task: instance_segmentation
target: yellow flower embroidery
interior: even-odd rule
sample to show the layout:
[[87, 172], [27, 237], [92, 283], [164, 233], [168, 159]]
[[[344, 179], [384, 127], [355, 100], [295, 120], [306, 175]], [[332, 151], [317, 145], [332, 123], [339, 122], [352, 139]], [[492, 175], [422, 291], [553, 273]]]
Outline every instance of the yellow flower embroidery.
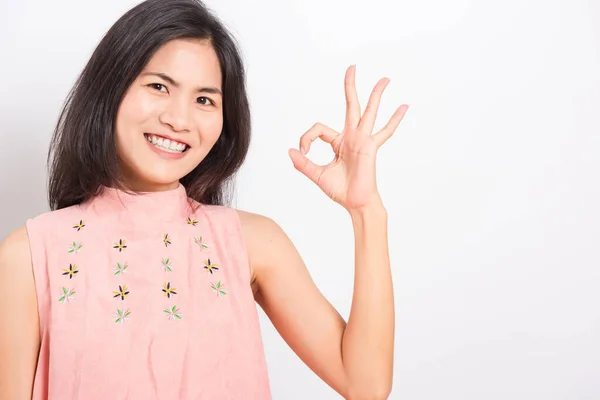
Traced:
[[72, 227], [78, 231], [80, 231], [84, 226], [85, 228], [85, 222], [84, 220], [80, 220], [79, 223], [76, 224]]
[[117, 291], [113, 291], [113, 298], [121, 297], [121, 300], [125, 300], [125, 298], [129, 293], [128, 289], [126, 285], [121, 286], [120, 284], [119, 286], [119, 290]]
[[119, 252], [123, 251], [126, 247], [127, 249], [126, 241], [122, 239], [119, 239], [119, 241], [113, 243], [113, 248], [118, 249]]
[[205, 263], [204, 269], [205, 269], [212, 274], [213, 274], [213, 270], [219, 270], [218, 265], [219, 264], [213, 264], [210, 259], [202, 261]]
[[186, 217], [186, 221], [189, 225], [196, 226], [198, 222], [195, 218]]
[[172, 288], [170, 284], [170, 282], [166, 282], [163, 284], [163, 288], [162, 291], [163, 291], [165, 296], [169, 298], [173, 295], [177, 294], [177, 292], [175, 292], [176, 288]]
[[171, 237], [170, 239], [168, 233], [165, 233], [163, 239], [163, 241], [165, 245], [165, 247], [167, 247], [172, 244], [171, 241]]
[[68, 275], [69, 277], [69, 279], [71, 279], [79, 272], [77, 268], [76, 264], [70, 264], [68, 269], [63, 269], [63, 274], [61, 275]]

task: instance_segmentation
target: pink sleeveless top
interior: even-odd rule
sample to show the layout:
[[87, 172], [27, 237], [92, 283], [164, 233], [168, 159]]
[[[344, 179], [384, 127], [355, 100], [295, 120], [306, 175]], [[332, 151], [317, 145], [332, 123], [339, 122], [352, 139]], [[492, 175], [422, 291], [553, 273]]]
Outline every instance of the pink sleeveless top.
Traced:
[[34, 399], [64, 400], [69, 399], [161, 400], [182, 399], [271, 399], [270, 390], [257, 310], [250, 284], [250, 269], [237, 212], [229, 207], [199, 204], [189, 199], [183, 186], [176, 189], [133, 196], [109, 187], [86, 203], [43, 214], [27, 221], [40, 319], [41, 346], [34, 384]]

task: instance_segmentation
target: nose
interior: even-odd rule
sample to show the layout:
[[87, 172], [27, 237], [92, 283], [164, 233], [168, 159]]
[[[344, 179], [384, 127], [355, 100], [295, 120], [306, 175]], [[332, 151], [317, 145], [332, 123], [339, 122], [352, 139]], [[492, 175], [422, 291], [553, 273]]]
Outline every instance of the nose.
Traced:
[[189, 107], [181, 100], [171, 99], [159, 115], [159, 121], [164, 124], [170, 126], [173, 131], [178, 132], [184, 132], [189, 131]]

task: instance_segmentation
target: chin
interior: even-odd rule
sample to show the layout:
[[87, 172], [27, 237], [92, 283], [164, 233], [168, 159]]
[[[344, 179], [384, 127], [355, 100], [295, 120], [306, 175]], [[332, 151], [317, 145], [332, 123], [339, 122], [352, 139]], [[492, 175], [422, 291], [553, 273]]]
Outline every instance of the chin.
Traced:
[[184, 177], [186, 174], [182, 172], [177, 174], [175, 171], [170, 171], [169, 173], [159, 174], [148, 174], [143, 177], [143, 181], [147, 182], [152, 185], [162, 186], [169, 185], [174, 183], [178, 183], [180, 179]]
[[148, 191], [167, 190], [171, 188], [176, 188], [181, 178], [186, 175], [185, 171], [172, 168], [166, 169], [159, 168], [153, 170], [137, 168], [130, 168], [128, 172], [125, 175], [125, 185], [135, 191]]
[[174, 158], [167, 155], [146, 149], [148, 152], [142, 151], [137, 151], [132, 154], [123, 154], [122, 158], [125, 162], [125, 167], [128, 171], [125, 173], [126, 179], [132, 189], [141, 191], [150, 190], [164, 190], [164, 188], [176, 187], [180, 180], [192, 171], [203, 160], [202, 153], [199, 148], [190, 148], [182, 154]]

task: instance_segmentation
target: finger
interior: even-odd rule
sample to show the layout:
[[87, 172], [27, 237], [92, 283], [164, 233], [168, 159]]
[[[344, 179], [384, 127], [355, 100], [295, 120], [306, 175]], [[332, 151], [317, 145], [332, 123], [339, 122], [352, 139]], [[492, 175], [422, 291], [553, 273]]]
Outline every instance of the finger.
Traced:
[[320, 177], [325, 167], [317, 165], [296, 149], [289, 149], [288, 153], [292, 161], [295, 168], [315, 183], [318, 183]]
[[320, 123], [316, 123], [305, 133], [301, 136], [300, 141], [300, 149], [303, 154], [307, 154], [311, 146], [312, 141], [313, 142], [318, 138], [319, 138], [328, 143], [332, 143], [335, 138], [340, 134], [332, 129]]
[[370, 97], [364, 113], [360, 121], [358, 128], [364, 132], [370, 135], [373, 129], [375, 122], [381, 98], [383, 92], [389, 83], [391, 81], [387, 78], [382, 78], [376, 85], [373, 90]]
[[361, 112], [355, 82], [356, 65], [352, 65], [347, 69], [345, 77], [345, 86], [346, 108], [346, 113], [345, 126], [349, 128], [353, 128], [357, 127], [360, 121]]
[[384, 128], [383, 128], [378, 132], [372, 135], [378, 147], [384, 144], [393, 134], [402, 120], [407, 111], [409, 107], [407, 104], [400, 106], [392, 116]]

